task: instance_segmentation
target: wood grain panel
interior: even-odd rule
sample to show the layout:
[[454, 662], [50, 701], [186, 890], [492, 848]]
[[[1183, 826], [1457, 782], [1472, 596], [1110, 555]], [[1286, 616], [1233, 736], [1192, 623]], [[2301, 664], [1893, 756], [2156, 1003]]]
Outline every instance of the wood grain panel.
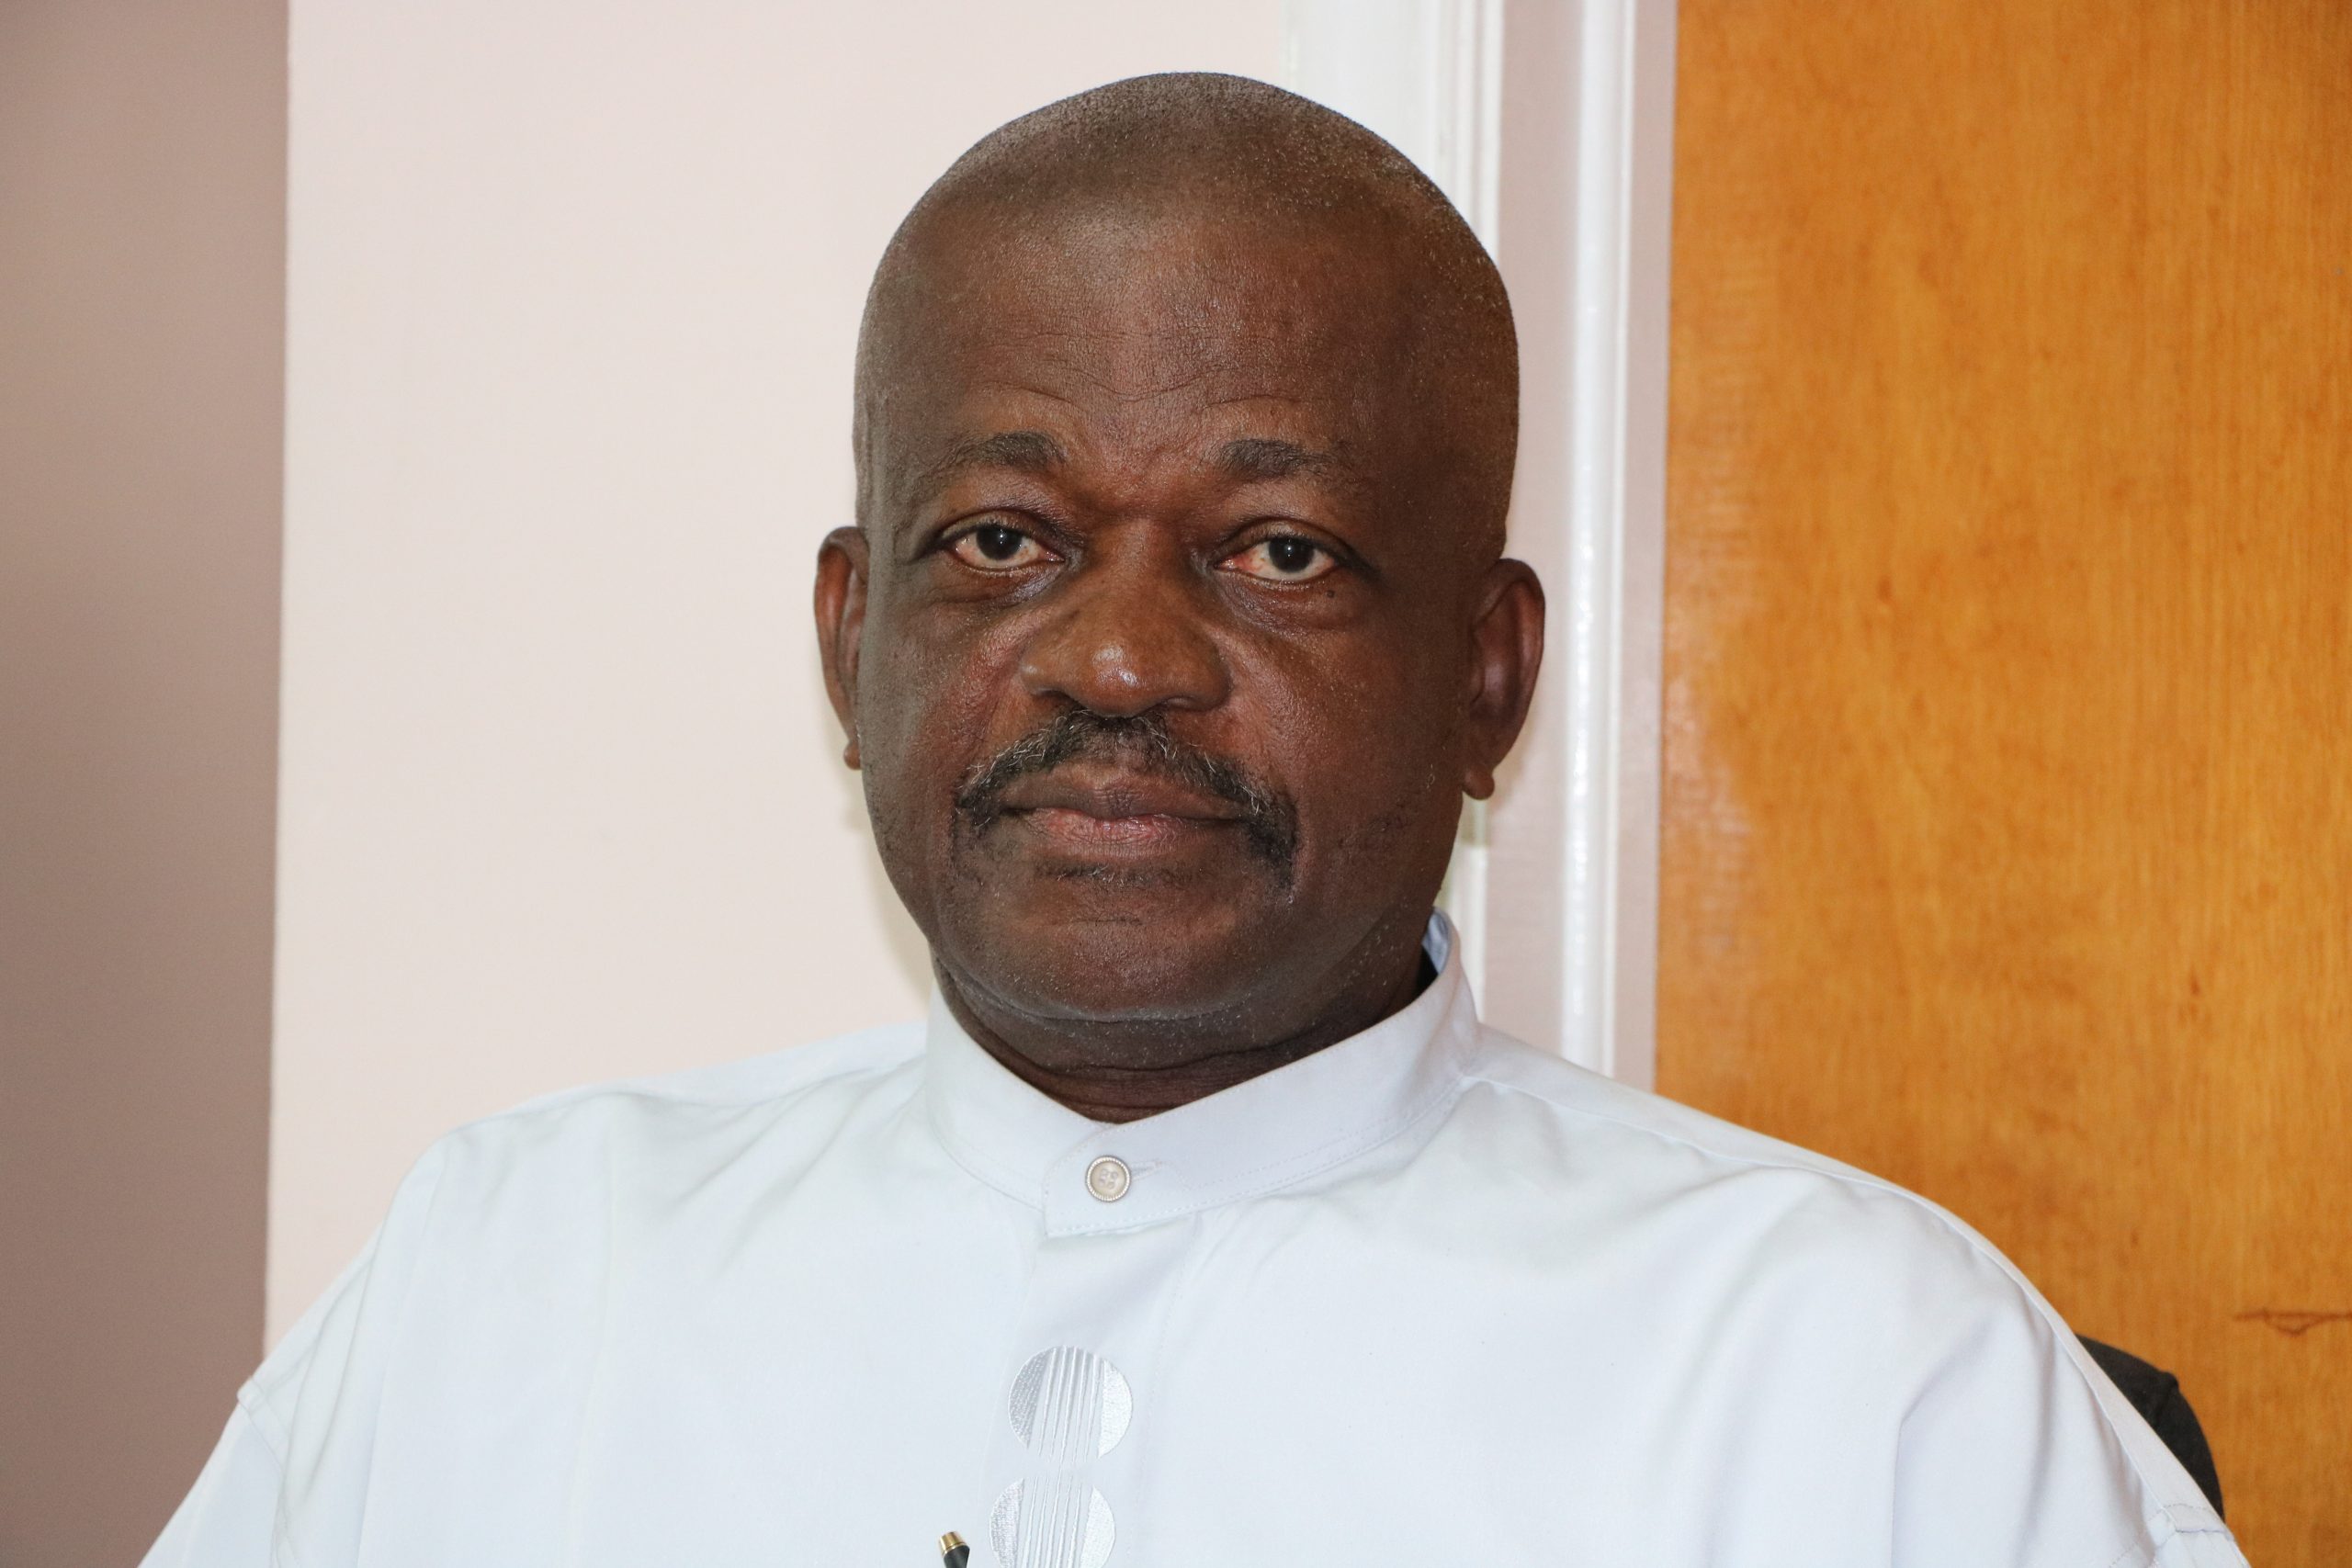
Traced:
[[2232, 1521], [2257, 1564], [2352, 1563], [2352, 9], [2335, 0], [2112, 0], [2053, 6], [2038, 0], [1682, 0], [1676, 200], [1658, 1077], [1667, 1093], [1887, 1175], [1949, 1205], [2008, 1251], [2077, 1327], [2177, 1371], [2213, 1439]]

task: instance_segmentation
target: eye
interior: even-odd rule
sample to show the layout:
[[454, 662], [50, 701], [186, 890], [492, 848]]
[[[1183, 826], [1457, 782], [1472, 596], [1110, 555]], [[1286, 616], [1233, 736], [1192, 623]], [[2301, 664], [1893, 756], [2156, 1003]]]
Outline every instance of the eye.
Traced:
[[1288, 584], [1312, 581], [1337, 567], [1338, 561], [1331, 549], [1300, 536], [1277, 536], [1250, 546], [1222, 562], [1223, 567], [1264, 581]]
[[986, 572], [1009, 572], [1033, 566], [1051, 558], [1050, 553], [1029, 534], [1007, 524], [991, 522], [969, 528], [948, 542], [949, 552], [965, 566]]

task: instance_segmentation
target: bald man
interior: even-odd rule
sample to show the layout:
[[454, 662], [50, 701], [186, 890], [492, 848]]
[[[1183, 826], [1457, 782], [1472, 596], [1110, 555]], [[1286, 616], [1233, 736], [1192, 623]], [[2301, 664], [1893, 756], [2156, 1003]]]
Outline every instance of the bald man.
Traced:
[[1464, 796], [1484, 797], [1525, 716], [1543, 644], [1539, 586], [1501, 547], [1515, 428], [1515, 340], [1496, 270], [1436, 189], [1368, 131], [1286, 93], [1227, 77], [1127, 81], [1051, 106], [986, 138], [928, 192], [888, 248], [867, 304], [856, 382], [857, 522], [823, 541], [814, 596], [820, 657], [892, 882], [930, 942], [937, 988], [929, 1019], [680, 1077], [565, 1094], [452, 1134], [424, 1156], [369, 1248], [246, 1385], [217, 1452], [149, 1562], [217, 1568], [588, 1564], [920, 1568], [952, 1533], [1003, 1568], [1600, 1563], [1660, 1568], [2139, 1568], [2242, 1562], [2216, 1514], [2017, 1271], [1956, 1220], [1880, 1180], [1574, 1069], [1480, 1025], [1435, 900]]

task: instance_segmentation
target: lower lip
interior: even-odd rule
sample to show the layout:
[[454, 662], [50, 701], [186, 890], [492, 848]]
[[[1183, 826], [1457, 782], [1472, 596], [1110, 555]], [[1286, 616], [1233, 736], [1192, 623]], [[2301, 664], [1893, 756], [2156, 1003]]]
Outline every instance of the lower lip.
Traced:
[[1052, 846], [1098, 855], [1138, 855], [1173, 849], [1194, 841], [1205, 833], [1233, 826], [1229, 820], [1153, 814], [1101, 818], [1079, 811], [1059, 807], [1037, 807], [1014, 814], [1014, 818]]

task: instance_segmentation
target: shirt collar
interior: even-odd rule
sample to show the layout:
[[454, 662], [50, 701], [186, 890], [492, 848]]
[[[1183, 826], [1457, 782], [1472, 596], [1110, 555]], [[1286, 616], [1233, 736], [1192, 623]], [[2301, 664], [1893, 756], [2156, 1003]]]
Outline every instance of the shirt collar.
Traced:
[[[980, 1179], [1042, 1210], [1049, 1235], [1078, 1235], [1133, 1228], [1292, 1187], [1348, 1162], [1419, 1123], [1452, 1096], [1461, 1082], [1460, 1060], [1478, 1027], [1452, 928], [1442, 915], [1432, 916], [1423, 942], [1439, 975], [1410, 1004], [1373, 1027], [1301, 1059], [1189, 1104], [1129, 1123], [1104, 1123], [1084, 1118], [1026, 1085], [970, 1040], [934, 989], [927, 1027], [925, 1099], [932, 1125], [951, 1154]], [[1125, 1192], [1113, 1201], [1089, 1191], [1089, 1168], [1106, 1156], [1123, 1163], [1127, 1174]]]

